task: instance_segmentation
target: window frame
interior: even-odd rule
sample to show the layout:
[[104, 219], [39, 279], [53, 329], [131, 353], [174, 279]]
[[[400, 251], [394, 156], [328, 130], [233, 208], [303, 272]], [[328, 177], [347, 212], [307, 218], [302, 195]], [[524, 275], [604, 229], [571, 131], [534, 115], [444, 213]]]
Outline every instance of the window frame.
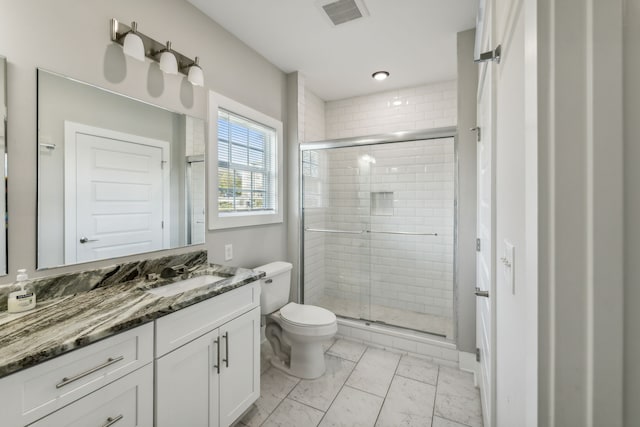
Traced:
[[[281, 223], [283, 222], [284, 201], [283, 164], [283, 126], [282, 122], [254, 109], [210, 90], [209, 94], [208, 111], [209, 126], [208, 157], [210, 167], [208, 171], [208, 185], [207, 193], [209, 202], [208, 223], [208, 229], [213, 230]], [[220, 109], [245, 118], [275, 130], [276, 169], [275, 174], [275, 199], [274, 211], [251, 211], [230, 213], [218, 210], [219, 179], [218, 174], [218, 114]]]

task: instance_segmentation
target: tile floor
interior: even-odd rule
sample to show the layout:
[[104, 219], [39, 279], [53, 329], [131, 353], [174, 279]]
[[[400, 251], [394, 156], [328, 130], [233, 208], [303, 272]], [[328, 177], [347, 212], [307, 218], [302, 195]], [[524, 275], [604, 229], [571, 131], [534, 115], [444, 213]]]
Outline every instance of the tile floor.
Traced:
[[382, 319], [388, 324], [436, 334], [444, 336], [449, 339], [453, 339], [453, 324], [452, 317], [439, 316], [426, 313], [422, 313], [377, 305], [364, 302], [360, 304], [356, 303], [352, 300], [325, 295], [319, 299], [308, 303], [326, 308], [338, 315], [357, 319], [362, 318], [366, 318], [371, 320]]
[[479, 391], [474, 387], [472, 375], [450, 367], [439, 366], [427, 360], [404, 354], [387, 351], [343, 339], [327, 344], [325, 357], [327, 368], [326, 374], [316, 380], [302, 380], [289, 376], [269, 365], [270, 349], [267, 342], [263, 345], [261, 387], [261, 396], [253, 407], [237, 425], [250, 427], [265, 426], [273, 427], [342, 426], [347, 427], [370, 426], [471, 427], [482, 426], [482, 420]]

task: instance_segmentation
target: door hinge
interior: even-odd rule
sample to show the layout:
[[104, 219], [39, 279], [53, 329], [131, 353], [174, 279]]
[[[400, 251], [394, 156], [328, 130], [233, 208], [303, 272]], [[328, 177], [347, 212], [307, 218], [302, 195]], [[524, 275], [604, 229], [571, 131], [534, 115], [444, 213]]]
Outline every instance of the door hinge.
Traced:
[[167, 163], [166, 161], [162, 160], [161, 163], [161, 168], [163, 171], [165, 164], [166, 163]]
[[480, 348], [476, 348], [475, 354], [476, 358], [476, 361], [479, 362], [481, 361], [481, 357]]
[[481, 128], [478, 126], [468, 129], [472, 132], [477, 132], [477, 142], [480, 142], [481, 140]]
[[481, 251], [481, 242], [480, 238], [477, 238], [476, 241], [476, 251], [479, 252]]
[[475, 64], [476, 63], [480, 63], [490, 61], [496, 62], [498, 64], [500, 63], [501, 57], [501, 45], [498, 45], [494, 50], [486, 52], [481, 53], [479, 57], [480, 58], [474, 59]]
[[164, 222], [162, 219], [161, 224], [161, 228], [164, 229]]

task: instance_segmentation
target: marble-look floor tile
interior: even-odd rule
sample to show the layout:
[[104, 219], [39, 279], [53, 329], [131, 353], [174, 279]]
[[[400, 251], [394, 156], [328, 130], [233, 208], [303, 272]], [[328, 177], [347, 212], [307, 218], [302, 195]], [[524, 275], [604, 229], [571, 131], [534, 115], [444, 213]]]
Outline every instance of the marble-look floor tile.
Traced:
[[328, 351], [328, 353], [342, 358], [351, 361], [358, 362], [360, 358], [365, 351], [367, 347], [366, 345], [356, 342], [348, 340], [342, 339], [338, 339]]
[[319, 378], [312, 380], [301, 380], [289, 395], [290, 398], [323, 411], [327, 410], [354, 368], [355, 363], [330, 355], [325, 355], [326, 371], [324, 375]]
[[262, 425], [262, 427], [313, 427], [317, 426], [324, 414], [323, 412], [293, 400], [285, 398], [282, 402]]
[[479, 390], [474, 386], [472, 374], [464, 372], [451, 368], [441, 367], [438, 379], [435, 409], [435, 415], [473, 427], [482, 427], [482, 415]]
[[408, 378], [428, 383], [429, 384], [436, 385], [438, 376], [438, 365], [435, 364], [427, 360], [407, 355], [404, 355], [400, 361], [396, 374]]
[[336, 339], [337, 338], [333, 337], [330, 339], [325, 341], [321, 344], [324, 352], [326, 352], [333, 346], [336, 341]]
[[383, 402], [383, 398], [346, 386], [344, 386], [320, 423], [320, 427], [373, 427]]
[[401, 355], [394, 353], [369, 347], [361, 358], [353, 372], [347, 381], [347, 385], [383, 397], [385, 396], [393, 377]]
[[261, 377], [261, 393], [253, 408], [242, 418], [241, 423], [247, 426], [256, 427], [262, 424], [273, 411], [298, 383], [299, 379], [288, 375], [274, 368], [269, 368]]
[[438, 417], [439, 416], [434, 416], [432, 424], [432, 427], [468, 427], [468, 426], [453, 421]]
[[385, 400], [377, 422], [375, 427], [419, 427], [431, 425], [436, 390], [435, 386], [419, 381], [396, 375], [394, 377]]

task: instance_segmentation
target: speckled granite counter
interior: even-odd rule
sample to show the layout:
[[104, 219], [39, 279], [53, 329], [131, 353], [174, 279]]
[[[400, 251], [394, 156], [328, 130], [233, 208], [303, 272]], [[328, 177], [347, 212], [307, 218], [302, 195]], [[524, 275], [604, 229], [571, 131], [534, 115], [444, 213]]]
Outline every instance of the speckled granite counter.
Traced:
[[[192, 272], [192, 276], [207, 274], [222, 276], [227, 278], [212, 285], [199, 288], [169, 297], [156, 296], [145, 291], [150, 286], [150, 282], [138, 280], [115, 284], [44, 301], [38, 304], [35, 310], [27, 313], [10, 314], [3, 312], [0, 316], [0, 378], [129, 329], [134, 328], [181, 309], [252, 282], [264, 276], [264, 272], [257, 272], [246, 269], [204, 264]], [[158, 281], [151, 284], [154, 288], [162, 282]]]

